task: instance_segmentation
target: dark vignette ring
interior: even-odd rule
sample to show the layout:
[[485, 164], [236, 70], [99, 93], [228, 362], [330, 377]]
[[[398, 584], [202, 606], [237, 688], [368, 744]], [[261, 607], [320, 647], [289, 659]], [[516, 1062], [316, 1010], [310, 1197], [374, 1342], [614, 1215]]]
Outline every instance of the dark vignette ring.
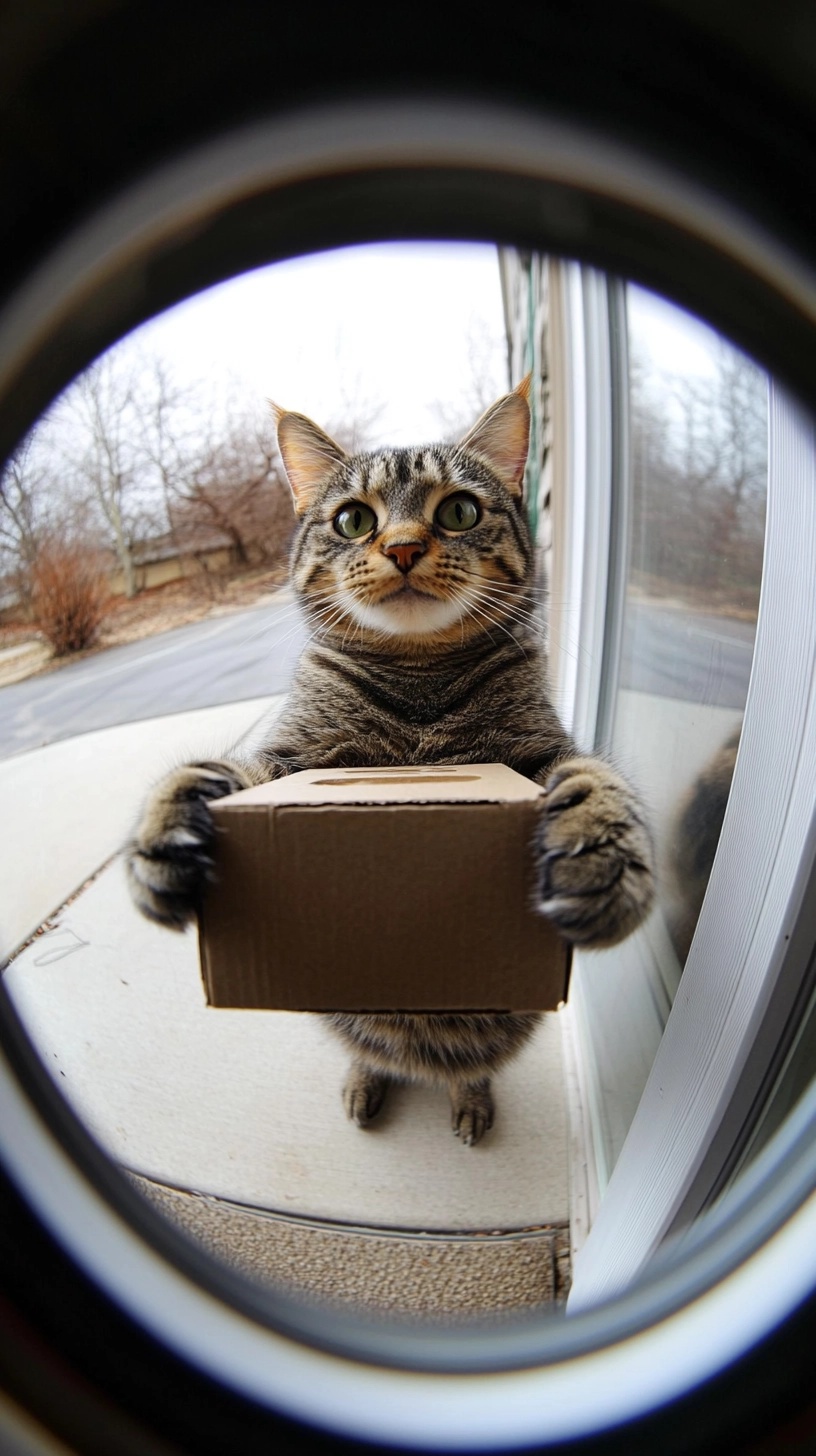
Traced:
[[[166, 238], [105, 281], [88, 308], [87, 298], [33, 349], [9, 383], [3, 403], [1, 448], [7, 452], [68, 379], [124, 331], [183, 296], [241, 270], [308, 250], [389, 237], [491, 239], [581, 258], [662, 290], [706, 316], [790, 385], [811, 407], [816, 396], [815, 326], [764, 280], [688, 229], [593, 191], [490, 169], [402, 165], [344, 172], [291, 183], [220, 208], [188, 233]], [[539, 1365], [615, 1342], [671, 1314], [759, 1247], [816, 1186], [810, 1127], [793, 1129], [777, 1160], [775, 1189], [733, 1220], [725, 1252], [722, 1237], [701, 1246], [680, 1277], [671, 1269], [614, 1306], [549, 1330], [523, 1323], [502, 1333], [468, 1330], [436, 1338], [427, 1331], [370, 1326], [345, 1316], [338, 1324], [285, 1298], [267, 1299], [246, 1282], [216, 1268], [142, 1203], [73, 1117], [51, 1086], [4, 996], [0, 1039], [11, 1066], [41, 1116], [92, 1184], [156, 1249], [210, 1291], [290, 1337], [350, 1358], [411, 1369], [485, 1371]], [[203, 1380], [141, 1333], [141, 1359], [170, 1361], [176, 1382]], [[77, 1273], [58, 1258], [53, 1263], [55, 1283], [64, 1282], [66, 1308], [77, 1299]], [[54, 1326], [53, 1307], [20, 1281], [14, 1292]], [[108, 1311], [99, 1322], [121, 1323], [108, 1299], [97, 1294], [90, 1304]], [[116, 1381], [100, 1341], [96, 1351], [117, 1396]], [[211, 1387], [206, 1400], [237, 1401]], [[5, 1248], [11, 1264], [22, 1244]], [[8, 1369], [19, 1367], [19, 1359], [8, 1353]], [[630, 1429], [625, 1450], [636, 1450]]]
[[217, 207], [192, 227], [158, 240], [95, 287], [91, 307], [87, 297], [73, 307], [33, 352], [4, 392], [0, 436], [0, 453], [4, 458], [57, 393], [101, 352], [146, 319], [197, 292], [243, 272], [300, 254], [374, 241], [405, 240], [486, 241], [576, 258], [665, 294], [708, 321], [787, 384], [810, 407], [816, 399], [816, 360], [813, 347], [813, 323], [761, 278], [686, 228], [614, 198], [564, 183], [491, 169], [394, 165], [294, 181]]

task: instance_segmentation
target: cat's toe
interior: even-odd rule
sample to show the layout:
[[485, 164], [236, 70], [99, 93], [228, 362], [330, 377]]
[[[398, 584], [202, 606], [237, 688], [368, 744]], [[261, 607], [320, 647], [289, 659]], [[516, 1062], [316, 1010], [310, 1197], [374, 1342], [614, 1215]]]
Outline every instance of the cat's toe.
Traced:
[[451, 1123], [454, 1134], [466, 1146], [475, 1146], [493, 1125], [495, 1111], [489, 1081], [481, 1080], [474, 1084], [466, 1084], [463, 1088], [455, 1087], [451, 1089]]
[[538, 839], [539, 907], [571, 942], [588, 948], [610, 946], [622, 940], [642, 922], [652, 905], [654, 894], [653, 853], [651, 839], [639, 800], [627, 782], [599, 760], [575, 759], [561, 765], [548, 781]]
[[466, 1146], [475, 1146], [492, 1126], [492, 1117], [488, 1118], [478, 1111], [473, 1109], [468, 1109], [460, 1114], [453, 1127], [454, 1134]]
[[369, 1070], [354, 1067], [343, 1089], [343, 1101], [348, 1118], [361, 1128], [366, 1128], [380, 1111], [384, 1103], [387, 1087], [387, 1079]]
[[165, 841], [146, 850], [133, 845], [126, 853], [125, 866], [131, 896], [137, 908], [148, 918], [168, 928], [183, 930], [195, 916], [204, 887], [211, 872], [212, 861], [200, 846], [187, 846], [181, 855], [176, 846]]

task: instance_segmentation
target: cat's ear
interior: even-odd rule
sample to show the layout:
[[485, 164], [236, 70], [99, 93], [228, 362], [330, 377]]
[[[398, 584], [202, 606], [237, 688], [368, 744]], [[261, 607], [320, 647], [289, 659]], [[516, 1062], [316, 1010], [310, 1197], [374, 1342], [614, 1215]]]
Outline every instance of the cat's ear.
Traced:
[[292, 492], [296, 511], [301, 515], [307, 510], [319, 488], [338, 466], [344, 463], [348, 458], [342, 448], [306, 416], [286, 410], [269, 401], [276, 422], [278, 447]]
[[484, 457], [511, 493], [521, 498], [523, 488], [523, 477], [529, 449], [530, 425], [530, 409], [529, 404], [532, 375], [528, 374], [512, 393], [503, 396], [486, 411], [460, 442], [463, 447]]

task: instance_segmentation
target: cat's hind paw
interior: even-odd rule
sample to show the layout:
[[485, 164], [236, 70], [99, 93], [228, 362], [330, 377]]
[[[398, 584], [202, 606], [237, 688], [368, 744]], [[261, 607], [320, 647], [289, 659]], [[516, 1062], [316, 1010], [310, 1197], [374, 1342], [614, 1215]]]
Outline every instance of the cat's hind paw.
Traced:
[[652, 841], [639, 798], [627, 782], [606, 764], [592, 757], [573, 758], [561, 763], [545, 782], [545, 796], [536, 845], [538, 869], [538, 909], [554, 922], [566, 940], [587, 948], [612, 946], [627, 937], [645, 918], [654, 900], [654, 873]]
[[348, 1118], [361, 1128], [366, 1128], [382, 1109], [388, 1086], [387, 1077], [360, 1063], [354, 1062], [343, 1090], [343, 1099]]
[[451, 1111], [451, 1123], [454, 1134], [467, 1146], [475, 1146], [493, 1125], [495, 1111], [489, 1079], [485, 1078], [477, 1081], [453, 1084], [450, 1089]]
[[212, 874], [213, 862], [212, 852], [215, 829], [208, 802], [248, 787], [248, 780], [241, 770], [232, 764], [216, 760], [183, 766], [166, 776], [149, 796], [133, 838], [125, 849], [125, 869], [131, 896], [138, 909], [147, 917], [169, 928], [181, 930], [195, 917], [206, 885]]

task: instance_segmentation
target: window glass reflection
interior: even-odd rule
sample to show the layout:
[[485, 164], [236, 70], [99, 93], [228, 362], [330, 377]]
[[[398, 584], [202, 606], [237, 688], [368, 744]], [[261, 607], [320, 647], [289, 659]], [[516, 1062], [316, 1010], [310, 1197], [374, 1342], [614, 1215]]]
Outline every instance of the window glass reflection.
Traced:
[[594, 1090], [595, 1122], [606, 1176], [611, 1171], [632, 1118], [676, 991], [700, 912], [727, 805], [751, 669], [762, 570], [767, 474], [767, 381], [758, 368], [710, 330], [654, 296], [628, 288], [629, 379], [629, 556], [624, 596], [620, 663], [610, 747], [617, 760], [635, 775], [652, 809], [661, 881], [661, 902], [643, 936], [605, 957], [588, 958], [581, 969]]
[[657, 815], [656, 828], [664, 867], [669, 928], [680, 965], [684, 962], [699, 912], [726, 805], [750, 674], [761, 577], [767, 477], [767, 406], [765, 377], [745, 356], [678, 311], [633, 288], [629, 292], [632, 494], [632, 541], [624, 620], [622, 661], [614, 731], [614, 745], [629, 754], [639, 744]]

